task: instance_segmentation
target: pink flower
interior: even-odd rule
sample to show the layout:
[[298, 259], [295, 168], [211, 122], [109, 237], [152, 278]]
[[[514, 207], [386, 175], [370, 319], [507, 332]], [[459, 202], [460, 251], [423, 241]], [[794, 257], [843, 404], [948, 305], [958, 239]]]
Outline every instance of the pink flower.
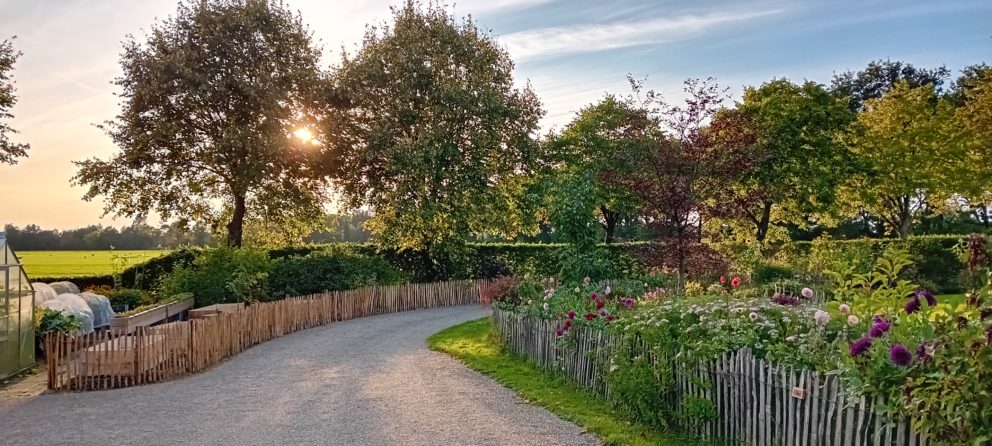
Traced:
[[854, 315], [849, 315], [847, 321], [848, 325], [850, 326], [854, 326], [859, 325], [860, 321], [858, 317]]
[[584, 315], [584, 318], [589, 321], [590, 321], [597, 318], [597, 316], [595, 313], [589, 312]]
[[813, 297], [815, 295], [814, 294], [813, 290], [807, 287], [808, 288], [803, 288], [801, 291], [801, 295], [805, 298], [809, 299]]
[[830, 314], [823, 310], [817, 310], [814, 315], [815, 320], [818, 325], [825, 325], [829, 322], [830, 318]]
[[742, 281], [740, 278], [740, 277], [735, 276], [732, 280], [731, 282], [731, 286], [735, 287], [739, 287], [741, 285]]
[[568, 319], [571, 320], [575, 318], [576, 314], [577, 313], [573, 310], [570, 310], [567, 314]]
[[585, 285], [589, 285], [591, 280], [590, 277], [586, 276], [585, 278], [584, 276], [583, 282]]
[[849, 314], [850, 314], [850, 307], [846, 304], [841, 304], [839, 307], [839, 312], [846, 315]]
[[725, 276], [720, 276], [720, 278], [719, 280], [721, 284], [725, 284], [727, 279], [726, 278]]

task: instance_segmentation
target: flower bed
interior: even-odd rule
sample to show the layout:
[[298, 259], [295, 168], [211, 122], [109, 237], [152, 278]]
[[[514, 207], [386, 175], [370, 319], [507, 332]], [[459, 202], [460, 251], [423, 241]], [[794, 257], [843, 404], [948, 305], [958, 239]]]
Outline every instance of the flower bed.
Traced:
[[[502, 320], [537, 318], [546, 322], [523, 322], [508, 335], [513, 347], [542, 364], [563, 369], [593, 389], [609, 389], [603, 393], [639, 421], [665, 426], [677, 425], [710, 435], [730, 410], [717, 395], [728, 376], [712, 367], [730, 367], [720, 361], [758, 361], [749, 369], [761, 385], [783, 373], [796, 375], [798, 382], [814, 381], [814, 387], [792, 386], [789, 377], [767, 390], [797, 387], [799, 395], [827, 392], [840, 406], [855, 402], [880, 412], [863, 416], [885, 435], [881, 426], [892, 420], [906, 420], [914, 432], [926, 432], [931, 439], [951, 443], [992, 440], [992, 326], [992, 288], [971, 294], [967, 305], [942, 304], [933, 294], [902, 278], [902, 270], [910, 264], [903, 251], [890, 250], [868, 274], [832, 273], [837, 283], [831, 286], [832, 301], [823, 303], [811, 289], [803, 289], [794, 296], [780, 292], [760, 297], [740, 281], [726, 278], [693, 295], [673, 293], [644, 281], [620, 281], [610, 286], [589, 281], [575, 285], [559, 285], [534, 293], [532, 284], [525, 280], [492, 297], [494, 308], [516, 315]], [[588, 338], [590, 331], [609, 334], [609, 345]], [[591, 366], [568, 351], [575, 348], [579, 355], [597, 359]], [[730, 399], [753, 398], [753, 389], [742, 395], [733, 394]], [[907, 426], [892, 438], [910, 438]], [[733, 436], [728, 439], [751, 441], [748, 437]], [[842, 433], [855, 429], [845, 424]], [[742, 351], [749, 359], [739, 359]]]

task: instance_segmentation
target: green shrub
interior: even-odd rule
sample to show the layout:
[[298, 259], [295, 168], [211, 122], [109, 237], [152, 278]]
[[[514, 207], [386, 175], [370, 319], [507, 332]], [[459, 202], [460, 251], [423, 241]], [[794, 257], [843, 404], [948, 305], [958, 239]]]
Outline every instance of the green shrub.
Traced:
[[104, 286], [109, 287], [114, 287], [114, 277], [110, 275], [100, 275], [96, 276], [78, 276], [56, 277], [31, 277], [31, 281], [34, 282], [49, 283], [63, 281], [69, 281], [78, 286], [81, 290], [94, 287], [100, 287]]
[[173, 251], [167, 254], [127, 268], [122, 271], [119, 277], [119, 282], [111, 284], [121, 288], [130, 288], [148, 291], [157, 289], [164, 278], [170, 275], [176, 267], [192, 263], [205, 250], [200, 248], [189, 248]]
[[906, 240], [892, 239], [864, 239], [839, 241], [826, 239], [819, 239], [812, 242], [795, 242], [788, 244], [776, 254], [775, 259], [802, 272], [813, 282], [820, 282], [826, 277], [817, 277], [822, 271], [837, 270], [838, 264], [854, 266], [856, 272], [865, 273], [869, 271], [877, 258], [890, 246], [904, 249], [908, 252], [914, 265], [905, 272], [905, 279], [930, 287], [936, 292], [950, 294], [964, 292], [964, 283], [962, 277], [964, 266], [958, 251], [961, 244], [961, 235], [931, 235], [912, 237]]
[[338, 249], [333, 251], [313, 252], [304, 256], [291, 256], [274, 260], [268, 275], [268, 295], [274, 298], [312, 294], [327, 291], [345, 290], [374, 285], [390, 285], [405, 282], [404, 273], [382, 258], [360, 255]]
[[74, 315], [65, 315], [62, 311], [39, 307], [35, 309], [34, 318], [35, 332], [37, 337], [40, 339], [51, 333], [60, 333], [71, 334], [77, 332], [81, 327], [81, 323], [76, 319]]
[[269, 258], [265, 251], [247, 248], [237, 249], [219, 248], [202, 252], [190, 263], [180, 264], [174, 268], [173, 272], [162, 280], [160, 288], [162, 295], [169, 296], [184, 293], [193, 294], [197, 306], [202, 306], [223, 303], [261, 301], [268, 300], [266, 285], [266, 279], [271, 266]]
[[772, 263], [762, 262], [755, 267], [751, 278], [752, 282], [756, 285], [765, 285], [784, 280], [794, 279], [796, 274], [794, 269], [788, 266]]

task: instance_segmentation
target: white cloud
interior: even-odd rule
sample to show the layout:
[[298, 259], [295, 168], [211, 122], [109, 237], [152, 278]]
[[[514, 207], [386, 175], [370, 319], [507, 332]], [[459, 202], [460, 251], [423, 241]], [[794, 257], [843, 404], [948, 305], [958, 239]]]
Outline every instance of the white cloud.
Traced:
[[645, 20], [603, 24], [582, 25], [544, 28], [513, 33], [500, 38], [517, 61], [543, 56], [596, 51], [686, 39], [718, 26], [739, 22], [780, 13], [781, 9], [758, 11], [697, 14], [684, 15], [673, 18], [656, 18]]

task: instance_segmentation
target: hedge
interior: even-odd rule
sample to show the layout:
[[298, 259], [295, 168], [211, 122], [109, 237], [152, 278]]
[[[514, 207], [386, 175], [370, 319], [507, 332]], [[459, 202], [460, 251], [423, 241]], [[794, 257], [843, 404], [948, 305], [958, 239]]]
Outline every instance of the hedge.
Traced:
[[97, 275], [95, 276], [81, 276], [59, 277], [30, 277], [31, 282], [54, 283], [52, 282], [67, 281], [72, 282], [82, 290], [93, 287], [108, 286], [114, 286], [114, 277], [110, 275]]

